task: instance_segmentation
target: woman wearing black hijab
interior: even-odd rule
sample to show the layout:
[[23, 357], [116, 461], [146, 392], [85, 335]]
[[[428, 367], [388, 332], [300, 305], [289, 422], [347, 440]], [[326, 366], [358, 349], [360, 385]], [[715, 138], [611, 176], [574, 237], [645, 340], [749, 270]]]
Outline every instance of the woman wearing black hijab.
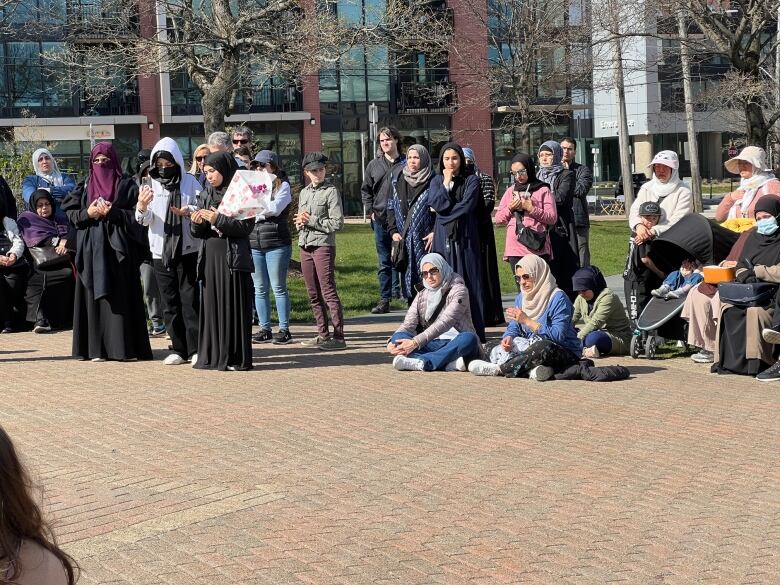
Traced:
[[440, 174], [432, 179], [429, 189], [429, 203], [436, 213], [432, 251], [442, 255], [455, 272], [463, 277], [468, 291], [472, 320], [477, 334], [481, 341], [485, 341], [484, 312], [481, 279], [481, 254], [477, 208], [480, 203], [478, 177], [467, 172], [464, 152], [458, 144], [450, 142], [442, 147], [439, 165]]
[[[718, 321], [713, 371], [719, 373], [730, 373], [756, 375], [774, 362], [774, 346], [762, 340], [762, 328], [769, 328], [772, 323], [772, 313], [763, 307], [747, 307], [727, 304], [721, 296], [720, 317]], [[780, 214], [780, 198], [768, 194], [759, 199], [755, 206], [756, 230], [751, 232], [745, 241], [741, 257], [736, 266], [736, 280], [741, 283], [780, 282], [780, 230], [777, 225]]]
[[208, 185], [198, 198], [198, 210], [191, 214], [192, 235], [202, 240], [198, 257], [198, 278], [202, 284], [199, 326], [198, 358], [193, 367], [201, 369], [236, 370], [248, 370], [252, 368], [251, 333], [253, 293], [251, 276], [254, 266], [248, 237], [254, 227], [254, 219], [242, 220], [233, 219], [219, 213], [217, 209], [238, 167], [232, 155], [221, 151], [208, 156], [203, 164]]

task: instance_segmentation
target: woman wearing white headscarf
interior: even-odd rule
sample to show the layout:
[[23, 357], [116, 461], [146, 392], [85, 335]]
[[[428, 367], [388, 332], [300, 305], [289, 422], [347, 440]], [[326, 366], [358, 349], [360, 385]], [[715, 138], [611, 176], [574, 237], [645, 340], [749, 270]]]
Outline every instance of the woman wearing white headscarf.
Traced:
[[491, 361], [471, 361], [468, 370], [476, 375], [504, 375], [508, 377], [527, 377], [539, 381], [545, 381], [578, 361], [581, 356], [581, 345], [573, 325], [573, 306], [567, 295], [558, 287], [547, 263], [540, 257], [528, 254], [515, 264], [515, 279], [519, 288], [514, 307], [507, 310], [507, 315], [511, 320], [499, 345], [491, 351]]
[[722, 222], [728, 219], [755, 218], [755, 205], [759, 198], [767, 194], [780, 195], [780, 182], [770, 168], [765, 150], [755, 146], [746, 146], [737, 156], [726, 161], [724, 166], [729, 172], [740, 176], [740, 183], [738, 189], [725, 195], [716, 210], [715, 217], [716, 221]]
[[472, 322], [468, 291], [462, 277], [455, 272], [441, 255], [432, 253], [424, 256], [419, 263], [424, 288], [414, 299], [401, 326], [392, 336], [387, 346], [389, 353], [394, 356], [393, 365], [396, 370], [415, 370], [419, 371], [452, 370], [465, 371], [468, 361], [481, 355], [481, 347]]
[[[682, 181], [679, 176], [679, 161], [678, 156], [674, 151], [665, 150], [657, 153], [649, 165], [653, 173], [652, 181], [643, 184], [637, 196], [630, 209], [629, 218], [629, 225], [636, 234], [635, 241], [637, 245], [644, 243], [662, 234], [686, 215], [693, 213], [693, 198], [690, 190]], [[648, 201], [658, 203], [661, 208], [661, 217], [657, 225], [651, 229], [646, 228], [642, 223], [639, 214], [641, 204]]]
[[[646, 245], [648, 253], [654, 239], [662, 234], [686, 215], [693, 213], [693, 198], [690, 190], [681, 180], [678, 173], [679, 165], [678, 155], [674, 151], [665, 150], [657, 153], [648, 167], [652, 169], [653, 179], [643, 185], [629, 211], [629, 222], [632, 232], [634, 246]], [[651, 298], [649, 292], [660, 286], [662, 279], [645, 265], [624, 272], [624, 283], [625, 299], [631, 299], [629, 305], [630, 313], [639, 315]], [[658, 203], [661, 213], [658, 223], [652, 229], [645, 226], [639, 214], [640, 207], [647, 202]]]
[[73, 178], [60, 172], [57, 163], [48, 149], [39, 147], [32, 155], [32, 163], [35, 174], [25, 177], [22, 184], [22, 193], [25, 204], [29, 205], [30, 198], [37, 189], [42, 188], [49, 190], [55, 203], [59, 203], [72, 191], [77, 187]]

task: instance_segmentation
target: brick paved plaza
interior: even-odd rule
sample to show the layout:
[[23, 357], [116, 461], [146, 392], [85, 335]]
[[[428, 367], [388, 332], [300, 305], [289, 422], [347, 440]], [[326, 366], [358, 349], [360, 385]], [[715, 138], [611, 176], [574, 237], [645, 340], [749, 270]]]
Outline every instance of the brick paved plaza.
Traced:
[[[150, 363], [89, 363], [70, 360], [70, 333], [3, 335], [0, 340], [4, 395], [2, 419], [44, 489], [45, 506], [61, 542], [83, 567], [82, 583], [236, 584], [241, 583], [780, 583], [780, 386], [741, 377], [719, 377], [686, 359], [659, 361], [606, 360], [630, 365], [634, 376], [626, 382], [606, 384], [485, 379], [459, 373], [404, 373], [392, 371], [382, 343], [402, 314], [347, 322], [348, 352], [327, 354], [298, 346], [255, 346], [255, 371], [246, 373], [217, 373], [161, 365], [166, 341], [153, 340], [157, 361]], [[293, 327], [298, 340], [312, 333], [311, 327]]]

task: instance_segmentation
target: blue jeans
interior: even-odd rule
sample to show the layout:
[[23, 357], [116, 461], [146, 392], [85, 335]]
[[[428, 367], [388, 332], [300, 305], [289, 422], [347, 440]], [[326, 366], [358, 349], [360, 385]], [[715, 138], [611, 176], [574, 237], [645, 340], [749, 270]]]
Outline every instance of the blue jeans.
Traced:
[[255, 304], [261, 330], [271, 330], [271, 313], [269, 292], [272, 288], [275, 297], [280, 329], [288, 329], [291, 303], [287, 287], [287, 274], [293, 246], [289, 245], [266, 250], [251, 249], [255, 269], [252, 275], [255, 291]]
[[[424, 361], [424, 371], [443, 370], [447, 364], [462, 356], [467, 361], [478, 357], [479, 348], [479, 341], [477, 335], [471, 332], [461, 332], [451, 340], [444, 340], [436, 339], [431, 341], [425, 346], [410, 353], [408, 357], [416, 358]], [[395, 333], [391, 338], [391, 342], [403, 339], [413, 339], [414, 336], [404, 331]]]
[[583, 348], [593, 346], [595, 345], [600, 354], [605, 355], [609, 354], [612, 349], [612, 341], [605, 331], [601, 330], [596, 330], [586, 335], [585, 339], [583, 341]]
[[384, 225], [377, 221], [372, 221], [372, 226], [375, 237], [375, 242], [378, 259], [378, 274], [380, 298], [387, 301], [391, 300], [391, 298], [400, 296], [400, 290], [399, 275], [393, 268], [390, 260], [392, 243], [392, 238]]

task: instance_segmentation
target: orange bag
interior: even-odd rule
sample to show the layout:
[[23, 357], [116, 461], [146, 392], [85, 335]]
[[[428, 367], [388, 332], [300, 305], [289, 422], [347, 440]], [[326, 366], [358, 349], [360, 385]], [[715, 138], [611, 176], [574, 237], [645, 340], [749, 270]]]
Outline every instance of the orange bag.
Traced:
[[735, 268], [727, 268], [713, 265], [703, 267], [704, 282], [711, 284], [718, 284], [724, 282], [731, 282], [735, 280], [735, 275], [736, 271]]

